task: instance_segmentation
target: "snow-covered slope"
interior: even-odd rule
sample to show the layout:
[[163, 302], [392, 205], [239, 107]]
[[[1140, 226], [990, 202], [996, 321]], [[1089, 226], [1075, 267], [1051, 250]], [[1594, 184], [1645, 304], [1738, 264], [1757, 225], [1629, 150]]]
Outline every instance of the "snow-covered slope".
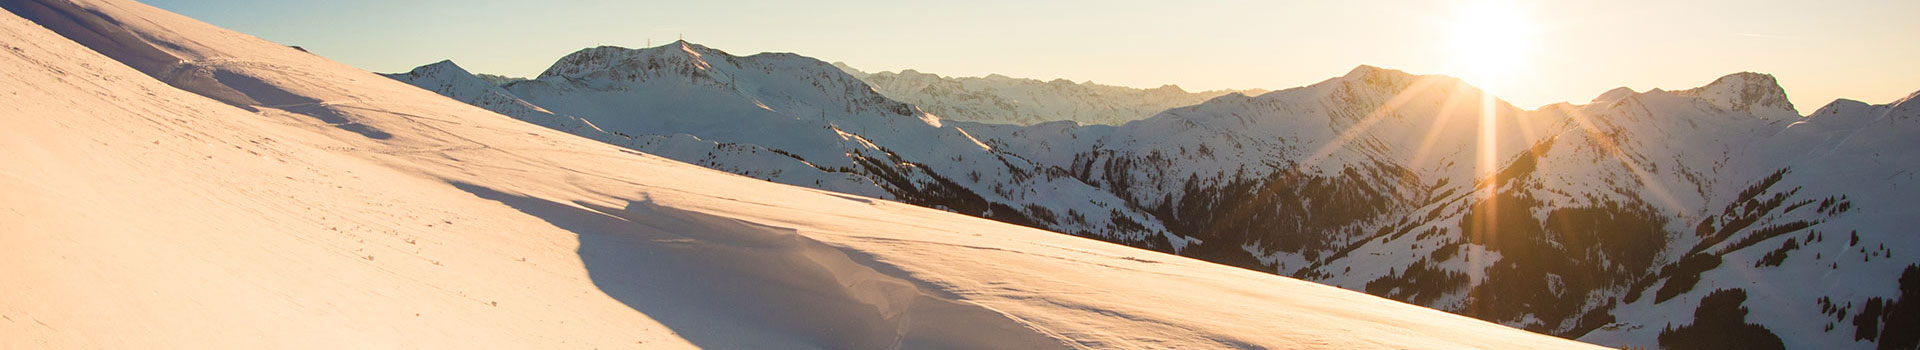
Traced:
[[918, 106], [929, 112], [949, 120], [994, 124], [1028, 125], [1054, 121], [1070, 121], [1093, 125], [1116, 125], [1149, 117], [1164, 110], [1196, 104], [1211, 98], [1233, 93], [1258, 94], [1265, 90], [1221, 90], [1190, 92], [1173, 85], [1144, 89], [1096, 84], [1092, 82], [1076, 83], [1062, 79], [1047, 81], [1009, 77], [997, 74], [984, 77], [949, 77], [909, 70], [894, 72], [865, 73], [840, 63], [834, 63], [837, 67], [867, 82], [883, 95]]
[[1575, 343], [1297, 280], [883, 201], [758, 181], [635, 152], [508, 118], [290, 48], [217, 28], [143, 5], [120, 1], [0, 0], [0, 137], [0, 247], [0, 343], [9, 348], [612, 348], [1569, 348]]

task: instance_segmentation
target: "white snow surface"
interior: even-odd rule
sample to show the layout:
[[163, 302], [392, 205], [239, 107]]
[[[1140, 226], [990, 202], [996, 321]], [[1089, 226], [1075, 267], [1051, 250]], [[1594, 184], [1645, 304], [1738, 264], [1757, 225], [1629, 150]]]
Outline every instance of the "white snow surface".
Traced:
[[[0, 22], [0, 219], [0, 347], [7, 348], [1270, 348], [1578, 348], [1586, 345], [1307, 282], [870, 198], [758, 181], [642, 153], [523, 122], [293, 49], [126, 0], [5, 0]], [[891, 120], [942, 130], [930, 119]]]

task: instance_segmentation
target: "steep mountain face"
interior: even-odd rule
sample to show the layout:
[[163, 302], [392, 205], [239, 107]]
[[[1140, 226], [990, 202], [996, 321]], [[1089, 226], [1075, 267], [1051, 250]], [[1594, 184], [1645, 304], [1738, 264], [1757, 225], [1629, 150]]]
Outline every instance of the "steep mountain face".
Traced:
[[824, 62], [791, 54], [763, 54], [741, 57], [691, 43], [679, 42], [640, 50], [611, 47], [588, 48], [562, 58], [538, 78], [497, 87], [460, 70], [426, 67], [392, 77], [502, 114], [639, 150], [721, 170], [783, 183], [896, 200], [1019, 224], [1097, 237], [1170, 252], [1183, 248], [1187, 239], [1171, 234], [1152, 216], [1111, 195], [1058, 171], [988, 147], [960, 128], [948, 125], [911, 105], [888, 99], [857, 79]]
[[[1307, 279], [1522, 328], [1614, 346], [1902, 347], [1913, 342], [1900, 327], [1920, 322], [1920, 303], [1904, 296], [1920, 289], [1920, 261], [1906, 254], [1920, 248], [1902, 219], [1916, 214], [1912, 178], [1920, 158], [1897, 150], [1913, 148], [1917, 109], [1911, 97], [1882, 106], [1842, 100], [1802, 117], [1770, 75], [1738, 72], [1697, 88], [1676, 91], [1615, 89], [1585, 104], [1555, 104], [1536, 110], [1517, 109], [1451, 77], [1415, 75], [1368, 66], [1313, 85], [1250, 96], [1234, 92], [1121, 125], [1087, 125], [1069, 120], [1022, 125], [941, 120], [883, 96], [829, 65], [781, 53], [736, 57], [693, 44], [643, 50], [591, 49], [563, 60], [538, 80], [506, 84], [505, 91], [529, 103], [604, 126], [617, 119], [625, 133], [681, 133], [788, 153], [824, 171], [871, 179], [888, 197], [942, 208], [926, 191], [962, 188], [1021, 211], [943, 208], [1000, 220], [1029, 223], [1231, 265]], [[776, 130], [832, 129], [864, 142], [836, 143], [767, 132], [762, 119], [787, 123]], [[916, 166], [896, 167], [857, 160], [882, 156]], [[757, 164], [697, 163], [736, 172]], [[926, 176], [934, 181], [886, 181], [889, 175]], [[1137, 223], [1147, 229], [1106, 234], [1098, 228], [1132, 228]], [[879, 126], [873, 120], [916, 121]], [[513, 103], [488, 108], [512, 113]], [[1108, 218], [1081, 217], [1110, 210]]]
[[947, 120], [984, 123], [1029, 125], [1054, 121], [1068, 121], [1096, 125], [1116, 125], [1149, 117], [1167, 109], [1192, 105], [1211, 98], [1231, 93], [1258, 94], [1265, 90], [1222, 90], [1190, 92], [1173, 85], [1144, 89], [1096, 84], [1092, 82], [1076, 83], [1062, 79], [1047, 81], [1009, 77], [997, 74], [984, 77], [948, 77], [911, 70], [892, 72], [866, 73], [837, 62], [837, 67], [867, 82], [882, 94], [894, 99], [913, 104]]

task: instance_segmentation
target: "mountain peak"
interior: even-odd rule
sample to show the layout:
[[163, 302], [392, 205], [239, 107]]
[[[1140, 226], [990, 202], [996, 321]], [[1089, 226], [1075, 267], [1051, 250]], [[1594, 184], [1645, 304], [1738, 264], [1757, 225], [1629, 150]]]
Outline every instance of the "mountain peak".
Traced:
[[650, 48], [636, 49], [614, 46], [600, 46], [580, 50], [565, 56], [539, 76], [563, 76], [576, 77], [602, 71], [623, 70], [655, 69], [668, 66], [691, 67], [697, 69], [706, 65], [703, 57], [709, 55], [731, 56], [724, 52], [683, 40], [678, 40], [667, 44]]
[[1418, 76], [1398, 70], [1381, 68], [1369, 65], [1360, 65], [1337, 80], [1374, 87], [1388, 91], [1397, 91], [1410, 85]]
[[616, 57], [630, 55], [638, 50], [615, 46], [598, 46], [579, 50], [563, 57], [539, 76], [544, 77], [551, 76], [574, 75], [581, 74], [594, 69], [606, 66], [614, 61]]
[[872, 74], [860, 70], [842, 61], [836, 61], [831, 63], [831, 65], [850, 75], [863, 79]]
[[1828, 119], [1834, 116], [1845, 116], [1868, 115], [1869, 113], [1860, 112], [1874, 107], [1873, 105], [1860, 101], [1842, 98], [1831, 102], [1824, 106], [1817, 109], [1809, 115], [1809, 119], [1822, 120]]
[[1188, 92], [1175, 84], [1165, 84], [1159, 87], [1144, 90], [1149, 93], [1172, 94], [1184, 94]]
[[428, 78], [445, 79], [449, 77], [472, 77], [473, 74], [450, 60], [442, 60], [437, 62], [425, 65], [419, 66], [405, 73], [389, 74], [382, 74], [385, 76], [392, 77], [409, 76], [413, 79]]
[[1351, 81], [1366, 81], [1373, 82], [1396, 81], [1406, 81], [1416, 77], [1416, 75], [1399, 70], [1383, 68], [1364, 64], [1358, 66], [1351, 70], [1340, 79]]
[[450, 60], [444, 60], [414, 68], [411, 72], [444, 71], [452, 71], [467, 72], [465, 69], [449, 59]]
[[[683, 40], [677, 40], [660, 48], [668, 48], [681, 53], [697, 56], [719, 53], [723, 54], [725, 53], [707, 46]], [[651, 49], [642, 49], [643, 52]]]
[[1607, 91], [1598, 96], [1591, 101], [1591, 103], [1609, 103], [1625, 99], [1639, 93], [1628, 87], [1619, 87]]
[[1342, 76], [1347, 79], [1362, 79], [1366, 77], [1377, 73], [1386, 69], [1363, 64], [1352, 69], [1346, 75]]
[[1772, 75], [1752, 72], [1741, 72], [1724, 76], [1707, 85], [1674, 93], [1704, 99], [1717, 107], [1732, 111], [1760, 112], [1765, 111], [1785, 111], [1797, 117], [1798, 113]]

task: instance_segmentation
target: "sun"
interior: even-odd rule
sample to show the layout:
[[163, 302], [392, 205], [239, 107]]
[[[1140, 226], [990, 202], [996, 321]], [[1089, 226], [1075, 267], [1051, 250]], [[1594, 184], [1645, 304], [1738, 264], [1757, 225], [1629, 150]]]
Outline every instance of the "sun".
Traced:
[[1451, 26], [1451, 44], [1456, 66], [1463, 68], [1468, 82], [1492, 92], [1503, 75], [1508, 75], [1520, 70], [1521, 66], [1526, 63], [1533, 29], [1526, 16], [1511, 3], [1495, 0], [1474, 0], [1461, 6]]

